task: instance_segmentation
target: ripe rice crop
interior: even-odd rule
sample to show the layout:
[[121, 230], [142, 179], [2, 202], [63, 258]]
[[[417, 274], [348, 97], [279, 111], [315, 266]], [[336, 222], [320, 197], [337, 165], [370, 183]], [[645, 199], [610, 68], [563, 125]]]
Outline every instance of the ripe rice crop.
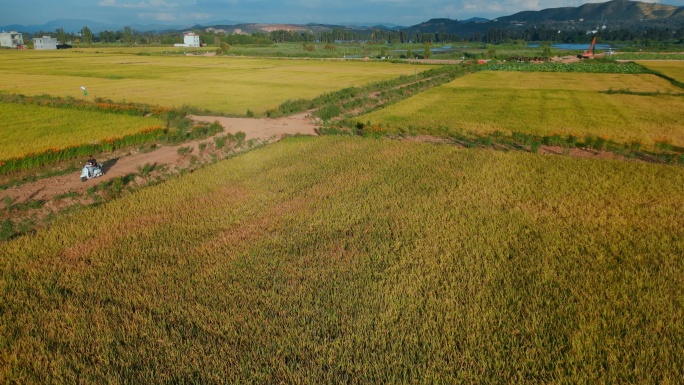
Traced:
[[164, 121], [156, 117], [142, 117], [85, 110], [78, 110], [38, 106], [26, 104], [0, 103], [0, 160], [22, 156], [29, 153], [35, 153], [54, 148], [58, 149], [99, 142], [108, 138], [115, 138], [138, 133], [152, 127], [159, 127], [164, 125]]
[[[445, 132], [466, 132], [489, 134], [497, 131], [544, 135], [600, 136], [622, 143], [637, 141], [651, 146], [660, 141], [667, 140], [678, 146], [684, 145], [684, 98], [674, 94], [679, 89], [665, 80], [651, 75], [586, 74], [495, 72], [482, 71], [456, 80], [446, 85], [435, 88], [385, 108], [357, 118], [359, 122], [383, 125], [388, 131], [409, 130], [423, 134], [441, 135]], [[607, 93], [608, 90], [625, 90], [625, 93]]]
[[581, 73], [515, 73], [500, 71], [482, 71], [475, 74], [460, 78], [449, 85], [461, 89], [474, 88], [480, 89], [486, 87], [496, 89], [539, 90], [595, 91], [622, 90], [645, 93], [682, 93], [684, 90], [663, 79], [651, 74], [603, 74]]
[[238, 58], [234, 57], [139, 56], [133, 53], [103, 53], [76, 51], [41, 52], [32, 50], [23, 52], [7, 52], [0, 63], [0, 91], [30, 95], [50, 94], [55, 96], [83, 98], [81, 86], [87, 86], [89, 98], [99, 97], [119, 101], [133, 101], [168, 107], [179, 107], [187, 105], [224, 113], [243, 114], [250, 110], [258, 114], [276, 108], [287, 99], [312, 98], [324, 93], [351, 86], [358, 86], [403, 75], [410, 75], [430, 67], [372, 62], [350, 62], [336, 61]]
[[518, 152], [498, 152], [353, 137], [299, 138], [282, 141], [88, 210], [58, 219], [50, 229], [0, 245], [0, 372], [4, 382], [179, 383], [673, 383], [684, 377], [684, 280], [684, 169], [650, 164], [541, 156]]
[[[611, 56], [612, 59], [619, 60], [679, 60], [679, 61], [684, 60], [684, 54], [680, 53], [671, 53], [663, 52], [659, 53], [653, 52], [643, 52], [639, 53], [631, 52], [626, 52], [624, 53], [617, 53]], [[643, 65], [645, 63], [638, 63]]]
[[684, 83], [684, 61], [652, 61], [650, 62], [639, 62], [639, 64], [645, 67], [658, 72], [675, 80], [681, 83]]

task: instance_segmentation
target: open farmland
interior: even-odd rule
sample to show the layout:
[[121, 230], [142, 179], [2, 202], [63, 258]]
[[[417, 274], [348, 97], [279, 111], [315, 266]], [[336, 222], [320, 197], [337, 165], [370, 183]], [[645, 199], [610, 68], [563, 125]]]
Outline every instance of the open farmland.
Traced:
[[106, 138], [119, 137], [136, 133], [152, 127], [164, 127], [164, 121], [156, 117], [142, 117], [101, 112], [12, 103], [0, 103], [0, 160], [12, 157], [18, 157], [28, 153], [37, 152], [50, 148], [62, 148], [97, 142]]
[[422, 134], [437, 134], [462, 131], [488, 135], [496, 131], [544, 135], [602, 136], [623, 143], [635, 141], [650, 145], [658, 141], [667, 140], [679, 146], [684, 145], [684, 100], [681, 89], [654, 75], [503, 72], [482, 71], [456, 80], [446, 85], [435, 88], [383, 109], [358, 117], [357, 121], [384, 125], [391, 130], [410, 129]]
[[57, 221], [50, 229], [0, 245], [0, 378], [3, 382], [172, 383], [673, 383], [684, 377], [684, 241], [684, 169], [679, 167], [534, 155], [349, 137], [299, 138], [282, 141]]
[[130, 54], [119, 53], [100, 53], [91, 50], [46, 52], [34, 51], [3, 52], [3, 59], [0, 63], [0, 91], [29, 95], [46, 94], [67, 97], [83, 97], [80, 87], [85, 85], [89, 91], [88, 98], [100, 97], [117, 101], [132, 101], [168, 107], [192, 106], [224, 113], [244, 115], [249, 110], [258, 114], [274, 108], [289, 99], [312, 98], [325, 92], [411, 74], [430, 67], [370, 62], [239, 58], [233, 57], [177, 56], [156, 56], [136, 55], [136, 51], [130, 48]]
[[659, 72], [679, 82], [684, 83], [684, 62], [678, 61], [646, 61], [644, 62], [639, 62], [639, 64], [645, 67]]

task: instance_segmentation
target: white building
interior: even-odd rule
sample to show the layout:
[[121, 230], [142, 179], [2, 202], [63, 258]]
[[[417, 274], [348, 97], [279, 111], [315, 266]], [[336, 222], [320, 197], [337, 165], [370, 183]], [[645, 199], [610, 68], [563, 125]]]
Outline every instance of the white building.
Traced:
[[180, 47], [200, 47], [200, 37], [199, 35], [194, 33], [189, 32], [184, 34], [184, 43], [182, 44], [176, 44], [173, 46]]
[[41, 38], [35, 38], [33, 39], [34, 45], [34, 49], [39, 50], [56, 50], [57, 48], [57, 39], [49, 36], [44, 36]]
[[6, 47], [15, 48], [22, 47], [24, 44], [23, 39], [23, 35], [20, 33], [15, 31], [5, 32], [4, 31], [0, 33], [0, 47]]
[[184, 42], [185, 46], [190, 47], [200, 47], [200, 38], [198, 34], [192, 33], [185, 33], [184, 36]]

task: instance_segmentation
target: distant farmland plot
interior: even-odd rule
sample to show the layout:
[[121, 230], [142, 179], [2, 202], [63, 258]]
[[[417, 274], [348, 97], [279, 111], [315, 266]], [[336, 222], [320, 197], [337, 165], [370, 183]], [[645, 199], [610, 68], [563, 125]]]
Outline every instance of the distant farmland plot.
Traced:
[[[541, 135], [554, 134], [582, 136], [589, 135], [606, 137], [617, 141], [626, 142], [636, 140], [648, 145], [666, 139], [677, 145], [684, 145], [684, 97], [657, 93], [677, 92], [682, 91], [665, 80], [651, 75], [549, 73], [494, 72], [485, 71], [458, 79], [447, 85], [430, 90], [388, 107], [357, 118], [358, 121], [385, 125], [392, 129], [413, 127], [419, 133], [434, 134], [444, 129], [480, 133], [491, 133], [495, 131], [528, 133]], [[628, 93], [607, 94], [600, 91], [623, 90]], [[654, 93], [647, 96], [632, 94], [628, 92]]]
[[137, 117], [127, 115], [49, 107], [8, 103], [0, 103], [0, 160], [50, 148], [61, 148], [96, 142], [102, 139], [134, 134], [150, 127], [164, 127], [164, 122], [160, 119], [153, 117]]
[[230, 57], [164, 56], [151, 56], [117, 53], [97, 53], [93, 51], [71, 51], [45, 52], [33, 51], [13, 52], [7, 54], [3, 52], [3, 59], [0, 63], [0, 91], [29, 95], [46, 94], [61, 96], [83, 97], [80, 86], [86, 86], [89, 91], [88, 98], [100, 97], [118, 101], [133, 101], [169, 107], [188, 105], [226, 113], [245, 114], [248, 109], [257, 114], [276, 107], [285, 100], [303, 98], [312, 98], [323, 93], [351, 86], [356, 86], [421, 71], [429, 67], [371, 62], [237, 58]]
[[684, 92], [681, 88], [675, 86], [666, 80], [650, 74], [610, 74], [576, 73], [530, 72], [483, 71], [470, 76], [460, 78], [449, 84], [448, 87], [461, 88], [529, 89], [550, 90], [585, 91], [629, 90], [635, 92], [646, 92], [675, 93]]
[[0, 368], [7, 382], [28, 383], [324, 383], [675, 383], [684, 376], [684, 217], [684, 171], [681, 167], [491, 151], [351, 137], [290, 138], [100, 206], [60, 218], [50, 229], [0, 244], [0, 329], [2, 333]]
[[642, 62], [638, 62], [638, 64], [653, 70], [657, 71], [678, 81], [684, 83], [684, 61], [646, 61]]

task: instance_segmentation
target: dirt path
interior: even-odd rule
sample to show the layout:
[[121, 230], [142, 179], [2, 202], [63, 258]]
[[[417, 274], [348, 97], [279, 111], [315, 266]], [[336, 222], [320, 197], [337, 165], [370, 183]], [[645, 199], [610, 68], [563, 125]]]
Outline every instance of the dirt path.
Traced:
[[[33, 200], [49, 199], [56, 196], [72, 192], [81, 193], [91, 187], [108, 180], [138, 172], [138, 168], [148, 164], [153, 164], [157, 166], [167, 165], [171, 168], [188, 163], [187, 156], [177, 154], [180, 147], [192, 147], [195, 155], [198, 151], [199, 142], [211, 141], [211, 137], [203, 139], [184, 143], [174, 146], [162, 146], [152, 151], [143, 153], [134, 153], [108, 159], [98, 159], [103, 166], [104, 176], [83, 182], [79, 181], [80, 171], [65, 175], [50, 177], [13, 187], [0, 192], [0, 200], [10, 198], [15, 203], [21, 203]], [[240, 131], [245, 133], [247, 140], [253, 139], [262, 142], [269, 142], [278, 140], [287, 135], [301, 134], [306, 135], [316, 135], [315, 125], [306, 113], [276, 119], [262, 119], [232, 118], [208, 116], [189, 116], [194, 120], [200, 122], [213, 122], [218, 121], [224, 128], [224, 132], [215, 136], [221, 136], [227, 133], [235, 134]]]

